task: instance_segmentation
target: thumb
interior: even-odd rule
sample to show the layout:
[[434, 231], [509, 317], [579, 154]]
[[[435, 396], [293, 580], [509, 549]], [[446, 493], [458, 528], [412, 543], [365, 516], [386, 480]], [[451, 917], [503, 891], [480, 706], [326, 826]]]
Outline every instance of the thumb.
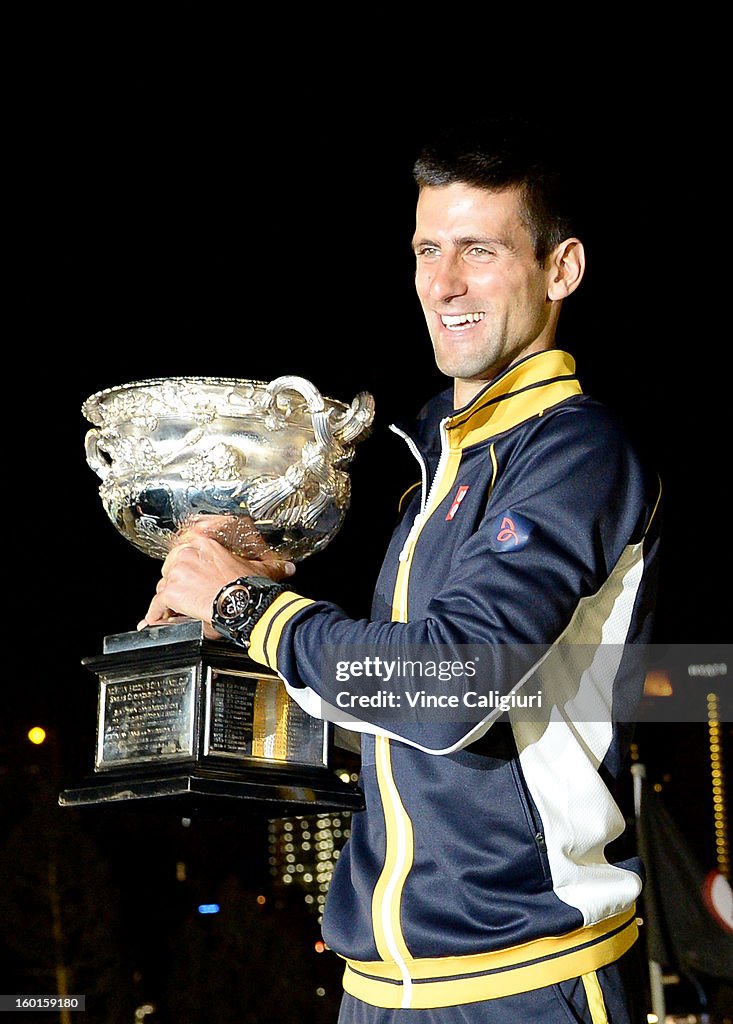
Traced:
[[296, 570], [295, 564], [291, 561], [284, 558], [275, 552], [269, 550], [261, 556], [260, 561], [268, 567], [268, 570], [273, 570], [278, 574], [278, 578], [289, 577], [295, 574]]

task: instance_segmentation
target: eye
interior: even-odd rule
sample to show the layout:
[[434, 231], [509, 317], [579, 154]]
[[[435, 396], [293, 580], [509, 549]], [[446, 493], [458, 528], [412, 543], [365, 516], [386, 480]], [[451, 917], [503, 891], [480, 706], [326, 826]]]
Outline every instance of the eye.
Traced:
[[497, 253], [495, 251], [481, 246], [473, 246], [468, 251], [469, 256], [481, 259], [494, 257]]
[[416, 258], [435, 258], [439, 256], [439, 249], [435, 246], [423, 245], [415, 249], [415, 254]]

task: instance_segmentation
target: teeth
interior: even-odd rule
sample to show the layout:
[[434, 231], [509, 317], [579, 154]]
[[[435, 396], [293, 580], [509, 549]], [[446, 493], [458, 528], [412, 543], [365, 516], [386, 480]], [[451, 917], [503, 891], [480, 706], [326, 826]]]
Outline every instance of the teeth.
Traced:
[[485, 314], [482, 310], [481, 312], [473, 312], [456, 315], [441, 315], [441, 319], [444, 326], [449, 327], [454, 327], [483, 320]]

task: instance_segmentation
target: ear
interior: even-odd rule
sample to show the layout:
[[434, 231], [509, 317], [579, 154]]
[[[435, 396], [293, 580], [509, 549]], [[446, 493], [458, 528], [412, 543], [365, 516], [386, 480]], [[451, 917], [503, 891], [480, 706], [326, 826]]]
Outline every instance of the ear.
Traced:
[[581, 282], [585, 269], [585, 252], [582, 242], [576, 238], [569, 238], [556, 247], [549, 259], [548, 296], [549, 300], [562, 300], [574, 292]]

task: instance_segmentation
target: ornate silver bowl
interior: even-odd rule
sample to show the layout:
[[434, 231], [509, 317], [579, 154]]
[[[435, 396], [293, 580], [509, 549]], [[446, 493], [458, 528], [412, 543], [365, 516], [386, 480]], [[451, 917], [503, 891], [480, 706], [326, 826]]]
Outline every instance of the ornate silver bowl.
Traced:
[[237, 518], [222, 520], [222, 541], [244, 555], [253, 552], [253, 524], [259, 541], [297, 562], [324, 547], [340, 529], [350, 502], [350, 481], [346, 469], [353, 456], [355, 442], [366, 435], [375, 415], [372, 395], [360, 393], [350, 405], [322, 396], [314, 385], [300, 376], [281, 376], [269, 383], [231, 378], [187, 377], [145, 380], [103, 390], [86, 399], [81, 412], [94, 425], [85, 436], [86, 461], [101, 479], [99, 494], [111, 522], [135, 547], [153, 557], [164, 558], [173, 544], [176, 533], [194, 517], [204, 513]]

